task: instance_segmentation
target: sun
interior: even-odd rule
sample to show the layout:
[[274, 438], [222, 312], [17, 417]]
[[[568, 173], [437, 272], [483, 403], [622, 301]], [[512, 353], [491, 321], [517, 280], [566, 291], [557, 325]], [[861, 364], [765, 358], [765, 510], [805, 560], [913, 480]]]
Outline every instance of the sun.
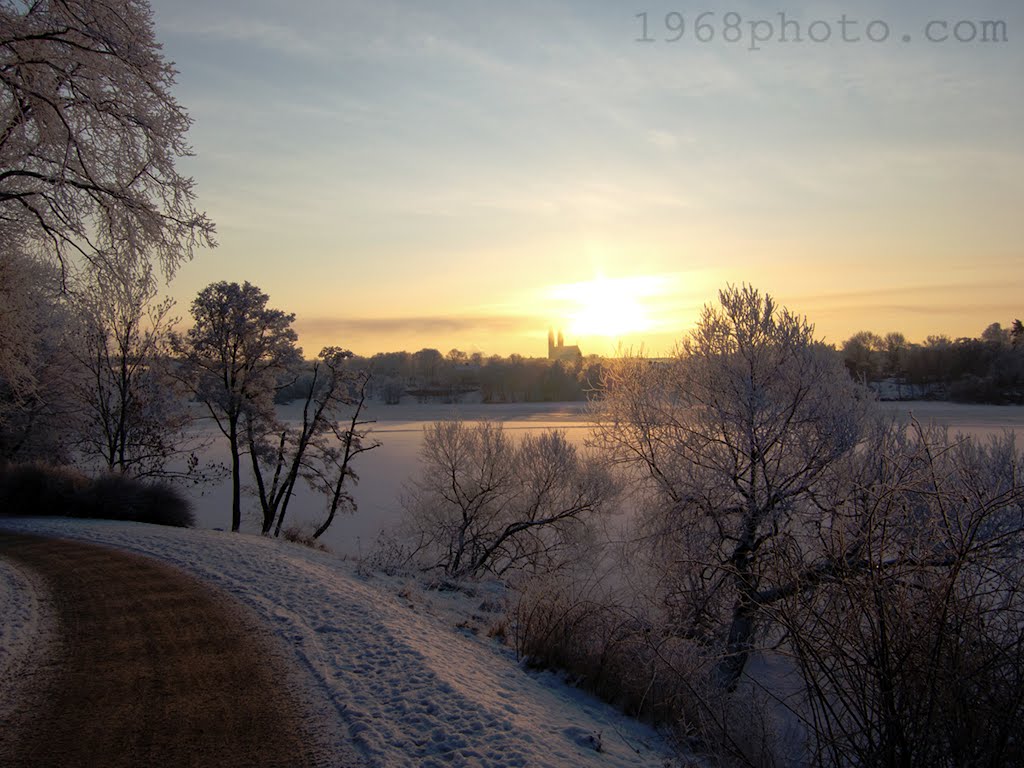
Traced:
[[567, 323], [566, 330], [571, 337], [602, 337], [612, 339], [619, 339], [625, 336], [650, 331], [654, 325], [647, 299], [659, 293], [661, 288], [659, 278], [653, 277], [608, 278], [600, 275], [593, 280], [556, 286], [551, 291], [552, 298], [564, 303], [563, 315]]

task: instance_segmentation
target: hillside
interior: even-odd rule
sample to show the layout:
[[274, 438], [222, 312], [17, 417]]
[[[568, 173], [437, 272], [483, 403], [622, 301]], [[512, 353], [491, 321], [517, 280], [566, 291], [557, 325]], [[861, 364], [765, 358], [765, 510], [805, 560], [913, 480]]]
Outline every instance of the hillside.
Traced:
[[[180, 530], [104, 521], [5, 519], [2, 524], [6, 529], [86, 540], [148, 555], [170, 563], [231, 595], [258, 615], [293, 670], [287, 684], [315, 714], [322, 739], [349, 739], [368, 766], [664, 766], [665, 746], [656, 733], [558, 681], [553, 675], [526, 672], [498, 643], [457, 628], [450, 599], [395, 580], [357, 576], [352, 564], [312, 550], [258, 537], [211, 531]], [[39, 581], [0, 560], [0, 614], [7, 617], [0, 631], [0, 677], [5, 677], [32, 654], [41, 629], [50, 621]], [[486, 611], [486, 595], [465, 596], [461, 603], [468, 613]]]

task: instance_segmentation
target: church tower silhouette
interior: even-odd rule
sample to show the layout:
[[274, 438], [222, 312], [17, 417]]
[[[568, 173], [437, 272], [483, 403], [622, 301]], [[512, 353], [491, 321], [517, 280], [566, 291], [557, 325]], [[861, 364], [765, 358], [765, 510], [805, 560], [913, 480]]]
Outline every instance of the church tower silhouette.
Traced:
[[553, 361], [556, 360], [562, 360], [572, 362], [582, 359], [582, 354], [578, 345], [566, 346], [564, 342], [564, 335], [560, 329], [557, 334], [557, 343], [554, 329], [549, 329], [548, 340], [548, 359]]

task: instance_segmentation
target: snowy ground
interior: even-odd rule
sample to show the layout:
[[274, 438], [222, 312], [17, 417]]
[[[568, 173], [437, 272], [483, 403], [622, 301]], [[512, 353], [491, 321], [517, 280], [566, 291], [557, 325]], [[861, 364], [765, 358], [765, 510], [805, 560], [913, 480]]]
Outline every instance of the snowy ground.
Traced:
[[[352, 563], [281, 542], [208, 530], [183, 531], [101, 521], [5, 520], [0, 526], [88, 539], [156, 556], [189, 571], [230, 592], [261, 614], [293, 655], [312, 708], [350, 732], [371, 766], [473, 765], [500, 766], [662, 766], [664, 746], [655, 733], [545, 675], [526, 674], [494, 641], [455, 628], [463, 616], [476, 613], [480, 628], [499, 618], [481, 609], [488, 596], [467, 597], [452, 611], [452, 598], [386, 579], [366, 580], [354, 574]], [[424, 423], [457, 415], [467, 419], [491, 418], [514, 432], [552, 427], [566, 430], [569, 439], [581, 445], [589, 430], [579, 404], [462, 405], [376, 405], [371, 412], [382, 447], [360, 458], [359, 513], [338, 521], [326, 540], [335, 552], [354, 555], [369, 550], [377, 532], [398, 520], [401, 484], [415, 472]], [[52, 631], [45, 593], [38, 581], [0, 560], [0, 680], [30, 661], [36, 639]], [[949, 424], [952, 430], [983, 439], [1011, 428], [1024, 437], [1024, 408], [927, 402], [882, 403], [882, 408], [911, 413], [924, 423]], [[230, 502], [226, 483], [194, 496], [202, 528], [227, 527]], [[318, 499], [307, 492], [295, 500], [295, 518], [316, 519]]]
[[[242, 534], [165, 528], [120, 522], [47, 519], [0, 519], [0, 527], [98, 542], [160, 558], [226, 591], [254, 610], [291, 652], [309, 708], [321, 714], [325, 738], [347, 730], [368, 766], [664, 766], [667, 749], [657, 733], [564, 684], [551, 675], [525, 672], [497, 642], [456, 628], [450, 599], [391, 579], [360, 577], [350, 564], [300, 546]], [[49, 620], [42, 585], [0, 560], [0, 679], [8, 679], [33, 649]], [[463, 599], [462, 609], [486, 626], [488, 595], [480, 594]]]

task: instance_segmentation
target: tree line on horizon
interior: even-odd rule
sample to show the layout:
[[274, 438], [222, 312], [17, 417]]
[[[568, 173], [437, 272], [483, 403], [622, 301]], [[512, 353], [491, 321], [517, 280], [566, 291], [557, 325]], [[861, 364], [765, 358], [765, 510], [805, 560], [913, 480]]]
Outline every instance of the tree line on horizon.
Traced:
[[[994, 321], [977, 337], [951, 338], [945, 335], [930, 335], [921, 343], [910, 342], [900, 331], [881, 334], [860, 330], [834, 348], [854, 380], [876, 389], [883, 399], [934, 399], [961, 402], [1003, 404], [1024, 402], [1024, 324], [1017, 318], [1007, 328]], [[435, 348], [424, 348], [415, 352], [399, 351], [352, 357], [352, 364], [372, 372], [371, 398], [388, 403], [397, 403], [403, 396], [453, 403], [476, 391], [483, 403], [584, 401], [596, 396], [608, 359], [594, 354], [575, 360], [556, 360], [512, 354], [508, 356], [467, 353], [454, 347], [446, 354]], [[288, 401], [294, 390], [286, 387], [280, 394], [280, 401]]]
[[[368, 357], [353, 356], [351, 364], [372, 373], [370, 391], [373, 398], [388, 404], [398, 403], [404, 396], [426, 401], [457, 402], [471, 393], [479, 393], [480, 400], [486, 403], [585, 401], [595, 389], [601, 378], [604, 359], [595, 355], [573, 360], [552, 361], [546, 358], [533, 358], [515, 354], [507, 356], [466, 353], [455, 348], [444, 354], [434, 348], [425, 348], [412, 353], [406, 351], [378, 353]], [[290, 389], [281, 392], [281, 400], [287, 399], [292, 394]]]
[[1024, 403], [1024, 323], [1016, 318], [1007, 328], [997, 321], [987, 326], [978, 337], [963, 337], [952, 339], [944, 335], [929, 335], [923, 343], [910, 343], [902, 333], [890, 332], [882, 336], [870, 331], [860, 331], [842, 343], [840, 350], [847, 368], [855, 379], [867, 384], [878, 384], [887, 380], [896, 387], [888, 389], [888, 396], [903, 399], [928, 398], [977, 403]]

